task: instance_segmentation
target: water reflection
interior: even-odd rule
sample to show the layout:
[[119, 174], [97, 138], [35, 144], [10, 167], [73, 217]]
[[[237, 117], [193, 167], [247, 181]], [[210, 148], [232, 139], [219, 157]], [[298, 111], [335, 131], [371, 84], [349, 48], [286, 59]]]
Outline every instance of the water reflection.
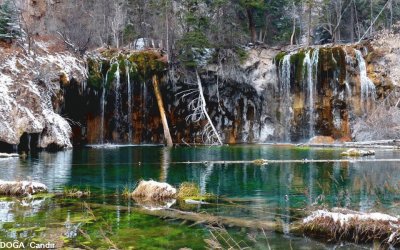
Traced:
[[[123, 187], [132, 187], [139, 179], [151, 179], [164, 181], [176, 186], [185, 181], [195, 182], [199, 185], [202, 193], [212, 193], [227, 197], [248, 200], [245, 206], [254, 210], [249, 211], [239, 210], [230, 211], [221, 207], [214, 209], [235, 216], [247, 216], [254, 217], [265, 216], [259, 209], [271, 209], [282, 215], [285, 223], [289, 223], [289, 219], [292, 209], [322, 205], [346, 207], [364, 211], [375, 210], [398, 213], [397, 204], [400, 199], [400, 170], [394, 162], [378, 163], [372, 162], [271, 164], [266, 166], [258, 166], [251, 164], [214, 164], [211, 160], [252, 160], [261, 158], [268, 159], [334, 159], [339, 157], [340, 150], [322, 150], [264, 146], [231, 146], [227, 147], [167, 148], [159, 147], [121, 147], [109, 149], [87, 149], [61, 152], [54, 154], [42, 153], [24, 160], [20, 159], [0, 160], [0, 179], [10, 180], [25, 179], [30, 176], [37, 181], [44, 182], [52, 190], [60, 190], [65, 186], [73, 186], [90, 187], [92, 192], [101, 194], [104, 203], [109, 194], [121, 193]], [[398, 158], [400, 153], [393, 151], [379, 151], [376, 158]], [[204, 164], [177, 163], [188, 161], [204, 161]], [[121, 204], [125, 202], [121, 199], [113, 199], [113, 203]]]
[[35, 156], [30, 157], [26, 159], [21, 159], [17, 158], [9, 160], [0, 160], [0, 180], [25, 180], [30, 178], [35, 181], [43, 182], [48, 186], [49, 190], [54, 190], [58, 187], [66, 185], [72, 177], [71, 172], [73, 150], [67, 150], [69, 151], [64, 151], [53, 154], [53, 153], [42, 152]]

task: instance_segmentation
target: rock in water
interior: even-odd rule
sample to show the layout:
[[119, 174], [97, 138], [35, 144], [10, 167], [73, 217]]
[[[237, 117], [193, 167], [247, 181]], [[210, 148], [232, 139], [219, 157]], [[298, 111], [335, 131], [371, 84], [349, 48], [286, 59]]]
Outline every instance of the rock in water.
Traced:
[[132, 193], [132, 197], [142, 198], [143, 199], [157, 201], [167, 199], [172, 199], [176, 197], [177, 192], [176, 188], [173, 187], [167, 183], [162, 183], [151, 180], [149, 181], [140, 181], [138, 186], [136, 188]]
[[0, 195], [19, 196], [30, 195], [38, 193], [47, 192], [47, 188], [44, 184], [36, 182], [28, 181], [4, 181], [0, 180]]
[[370, 156], [375, 155], [375, 151], [373, 150], [367, 150], [367, 151], [355, 149], [350, 149], [346, 151], [341, 153], [341, 156], [345, 156], [356, 157]]

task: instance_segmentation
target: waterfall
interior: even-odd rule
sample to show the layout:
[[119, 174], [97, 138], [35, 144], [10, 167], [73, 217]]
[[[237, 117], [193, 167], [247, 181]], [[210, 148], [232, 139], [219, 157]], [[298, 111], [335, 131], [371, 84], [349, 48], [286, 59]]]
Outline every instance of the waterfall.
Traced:
[[368, 106], [368, 100], [372, 101], [372, 105], [375, 101], [376, 95], [376, 91], [375, 86], [372, 81], [368, 78], [367, 73], [366, 64], [361, 52], [362, 51], [356, 50], [355, 49], [356, 56], [356, 60], [357, 58], [360, 73], [361, 97], [361, 107], [363, 107], [363, 109], [364, 113], [368, 113], [369, 109]]
[[291, 77], [291, 64], [290, 60], [291, 58], [291, 54], [287, 54], [289, 55], [285, 55], [280, 63], [280, 92], [282, 100], [281, 102], [280, 117], [280, 122], [284, 130], [283, 138], [286, 142], [290, 141], [290, 123], [292, 110], [291, 105], [290, 91]]
[[120, 126], [120, 110], [121, 104], [120, 81], [120, 67], [118, 62], [116, 63], [117, 67], [115, 74], [115, 110], [114, 108], [115, 114], [114, 113], [115, 123], [115, 128], [118, 132], [118, 130]]
[[142, 122], [143, 126], [142, 131], [142, 141], [145, 141], [146, 139], [146, 135], [147, 117], [147, 86], [146, 82], [143, 82], [142, 87]]
[[309, 138], [315, 137], [315, 105], [314, 96], [316, 92], [316, 86], [318, 71], [319, 49], [314, 49], [311, 55], [311, 50], [307, 51], [303, 63], [303, 67], [307, 74], [305, 74], [308, 98], [309, 120]]
[[106, 86], [108, 78], [108, 73], [107, 71], [105, 79], [103, 76], [103, 84], [101, 100], [101, 120], [100, 137], [100, 143], [103, 144], [104, 144], [104, 127], [105, 105], [105, 98]]
[[132, 89], [130, 79], [130, 72], [129, 61], [126, 61], [126, 73], [128, 92], [128, 116], [127, 114], [128, 120], [128, 142], [131, 143], [132, 143], [132, 124], [131, 126], [132, 120]]

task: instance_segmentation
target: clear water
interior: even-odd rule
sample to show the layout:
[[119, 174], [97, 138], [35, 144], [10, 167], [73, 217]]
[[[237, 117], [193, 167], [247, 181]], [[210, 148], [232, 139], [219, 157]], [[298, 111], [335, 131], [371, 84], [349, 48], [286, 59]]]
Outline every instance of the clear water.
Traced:
[[[123, 198], [121, 194], [124, 188], [134, 186], [136, 182], [142, 179], [150, 179], [167, 182], [176, 186], [185, 181], [197, 182], [203, 192], [216, 194], [220, 196], [221, 201], [208, 205], [189, 206], [184, 209], [224, 216], [281, 222], [284, 232], [290, 223], [304, 217], [309, 211], [322, 207], [343, 207], [363, 211], [378, 211], [394, 215], [399, 215], [400, 189], [400, 169], [395, 162], [379, 163], [373, 162], [272, 164], [264, 166], [259, 166], [252, 164], [214, 164], [209, 162], [216, 160], [295, 159], [339, 159], [341, 149], [316, 149], [281, 146], [253, 145], [249, 146], [198, 147], [187, 148], [139, 147], [89, 148], [52, 154], [43, 152], [25, 159], [14, 159], [0, 160], [0, 179], [7, 180], [26, 179], [29, 175], [32, 179], [45, 183], [52, 191], [61, 192], [65, 186], [73, 186], [90, 189], [92, 193], [90, 198], [78, 199], [52, 198], [22, 207], [16, 200], [0, 200], [0, 239], [47, 239], [57, 232], [62, 236], [64, 247], [82, 247], [82, 244], [95, 248], [106, 248], [110, 247], [100, 232], [98, 226], [107, 228], [105, 235], [120, 248], [126, 249], [130, 246], [141, 249], [178, 249], [185, 246], [194, 249], [202, 249], [206, 247], [204, 239], [209, 239], [211, 235], [207, 227], [198, 225], [191, 228], [187, 222], [165, 220], [134, 212], [134, 202]], [[232, 237], [252, 248], [265, 249], [269, 246], [274, 249], [322, 249], [340, 246], [351, 249], [370, 246], [359, 246], [350, 244], [334, 245], [291, 235], [272, 232], [258, 232], [254, 230], [233, 228], [228, 230]], [[378, 151], [375, 158], [399, 158], [400, 152], [394, 151]], [[93, 205], [92, 212], [96, 220], [86, 220], [92, 216], [81, 202], [84, 200]], [[83, 230], [91, 238], [91, 242], [80, 233], [77, 228]], [[205, 164], [192, 164], [188, 162], [201, 161]], [[230, 198], [231, 203], [224, 202]]]

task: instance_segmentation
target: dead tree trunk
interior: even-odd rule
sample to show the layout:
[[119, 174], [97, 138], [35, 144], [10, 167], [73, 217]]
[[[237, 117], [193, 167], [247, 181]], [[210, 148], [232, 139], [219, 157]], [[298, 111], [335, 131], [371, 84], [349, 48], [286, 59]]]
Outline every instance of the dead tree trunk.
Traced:
[[203, 89], [200, 77], [196, 69], [197, 84], [198, 82], [199, 97], [201, 101], [201, 109], [203, 110], [203, 114], [205, 115], [208, 121], [209, 125], [212, 129], [214, 135], [217, 139], [219, 144], [221, 145], [223, 144], [218, 132], [213, 124], [211, 119], [207, 111], [206, 107], [206, 103], [203, 92]]
[[167, 119], [165, 113], [162, 97], [159, 87], [159, 81], [157, 76], [155, 75], [154, 75], [152, 80], [154, 91], [156, 97], [159, 110], [161, 119], [162, 121], [164, 132], [164, 136], [166, 140], [168, 148], [173, 146], [173, 143], [168, 124]]

